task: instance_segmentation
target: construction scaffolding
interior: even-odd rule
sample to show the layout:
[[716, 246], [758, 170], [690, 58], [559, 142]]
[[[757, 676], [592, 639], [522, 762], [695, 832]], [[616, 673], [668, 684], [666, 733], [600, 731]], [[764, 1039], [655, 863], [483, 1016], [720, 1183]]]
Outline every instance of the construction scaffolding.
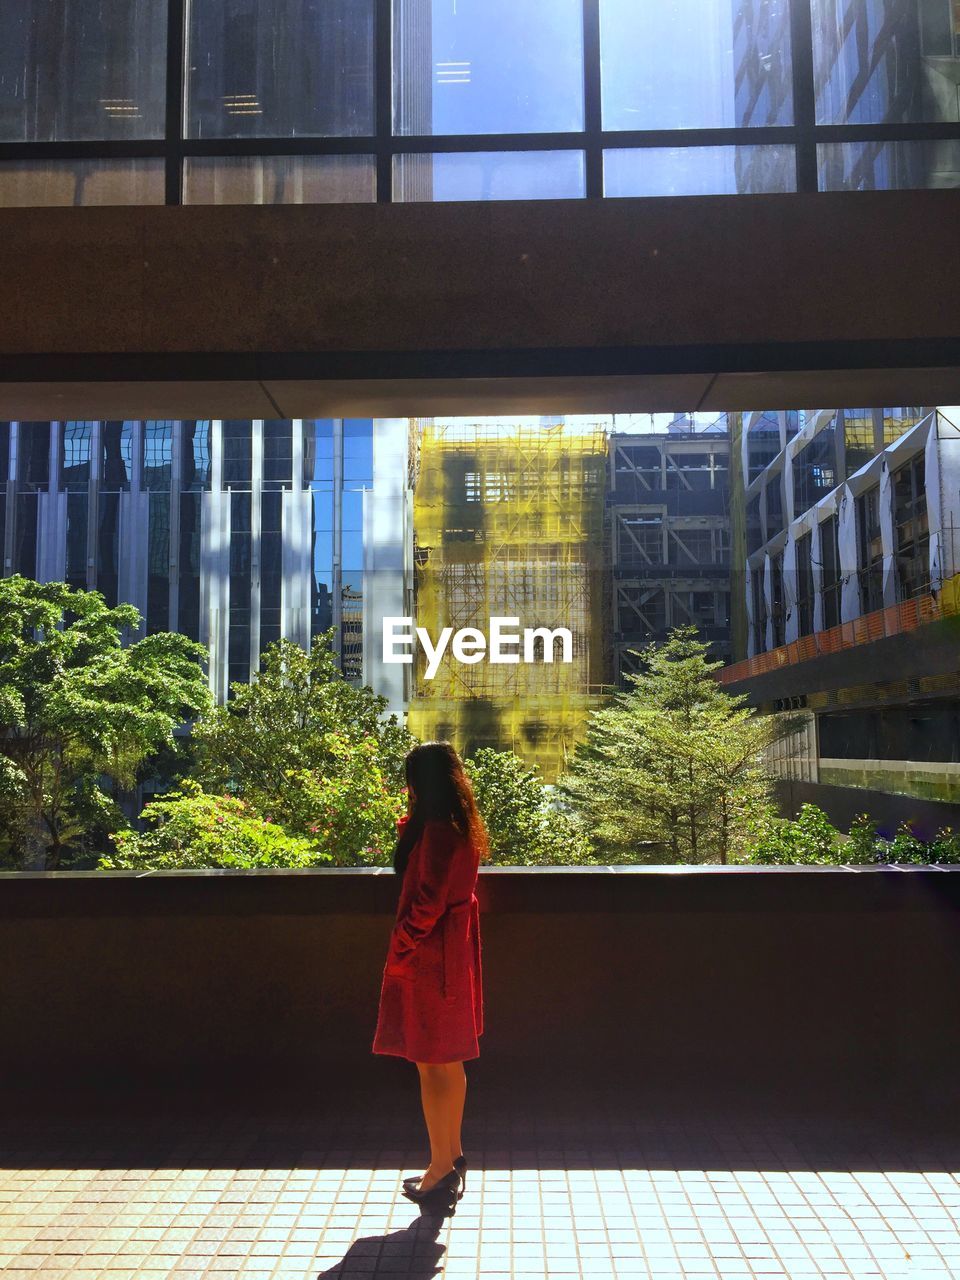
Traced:
[[551, 782], [558, 775], [611, 677], [604, 622], [607, 616], [604, 527], [607, 444], [603, 423], [485, 420], [416, 420], [413, 425], [414, 535], [416, 623], [436, 638], [443, 627], [474, 627], [487, 635], [490, 617], [518, 617], [520, 627], [568, 628], [572, 633], [572, 661], [537, 662], [461, 664], [446, 654], [434, 679], [426, 680], [424, 653], [418, 649], [407, 724], [420, 739], [447, 738], [466, 752], [485, 746], [514, 750]]

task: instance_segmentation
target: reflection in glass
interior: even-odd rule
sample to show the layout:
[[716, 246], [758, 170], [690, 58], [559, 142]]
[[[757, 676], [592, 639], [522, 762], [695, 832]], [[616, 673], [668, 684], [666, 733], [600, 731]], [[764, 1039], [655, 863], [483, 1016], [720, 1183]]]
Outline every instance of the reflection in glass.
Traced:
[[600, 0], [603, 128], [619, 130], [671, 129], [784, 125], [792, 123], [792, 91], [789, 0], [673, 0], [669, 3], [640, 3], [636, 0]]
[[184, 204], [292, 204], [372, 202], [376, 199], [376, 170], [374, 156], [186, 157], [184, 169]]
[[433, 155], [408, 154], [394, 157], [394, 200], [402, 202], [581, 198], [585, 193], [584, 164], [583, 151], [572, 151], [448, 153]]
[[93, 422], [69, 421], [61, 425], [60, 438], [60, 472], [59, 487], [69, 490], [85, 490], [89, 486]]
[[209, 489], [211, 484], [211, 446], [212, 424], [208, 419], [193, 422], [185, 421], [182, 425], [182, 454], [181, 461], [183, 489], [188, 490], [198, 490]]
[[838, 191], [945, 188], [960, 188], [960, 140], [939, 140], [935, 141], [864, 141], [818, 145], [818, 182], [821, 190]]
[[790, 192], [796, 189], [795, 155], [792, 146], [765, 146], [619, 149], [606, 151], [604, 155], [604, 195], [609, 196], [648, 196], [734, 194], [765, 192]]
[[83, 206], [162, 204], [165, 198], [163, 160], [95, 159], [68, 161], [4, 161], [0, 166], [0, 207]]
[[575, 131], [583, 128], [582, 14], [580, 0], [442, 0], [394, 0], [394, 132], [401, 135], [470, 134]]
[[355, 136], [374, 133], [374, 0], [193, 0], [190, 6], [187, 129], [191, 137], [240, 137]]
[[333, 488], [333, 446], [334, 424], [332, 419], [303, 420], [303, 454], [304, 468], [303, 483], [315, 487]]
[[811, 0], [817, 123], [828, 124], [870, 124], [960, 120], [960, 12], [953, 0]]
[[0, 141], [41, 142], [162, 137], [164, 128], [167, 12], [165, 0], [10, 0], [0, 5]]
[[110, 606], [118, 604], [121, 526], [121, 491], [129, 491], [132, 467], [132, 453], [134, 426], [132, 421], [103, 421], [100, 425], [100, 472], [97, 519], [96, 584]]
[[[169, 492], [173, 455], [173, 422], [169, 420], [150, 420], [143, 423], [143, 489]], [[184, 424], [187, 429], [195, 424]]]

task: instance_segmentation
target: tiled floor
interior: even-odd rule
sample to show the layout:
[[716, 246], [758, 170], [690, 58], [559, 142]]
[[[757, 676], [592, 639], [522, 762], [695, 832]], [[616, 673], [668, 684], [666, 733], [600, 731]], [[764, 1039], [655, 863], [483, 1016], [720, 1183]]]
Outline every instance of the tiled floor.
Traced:
[[960, 1277], [960, 1134], [955, 1099], [928, 1097], [923, 1107], [858, 1096], [844, 1104], [779, 1099], [745, 1102], [714, 1091], [709, 1101], [693, 1085], [668, 1091], [580, 1082], [510, 1089], [471, 1077], [463, 1137], [470, 1164], [466, 1193], [452, 1218], [431, 1221], [398, 1193], [402, 1176], [423, 1171], [426, 1155], [415, 1068], [393, 1062], [385, 1087], [329, 1090], [255, 1105], [199, 1092], [186, 1099], [143, 1094], [133, 1101], [6, 1101], [7, 1119], [0, 1150], [0, 1270], [11, 1280], [39, 1271], [85, 1280], [160, 1280], [239, 1275], [245, 1280], [341, 1276], [427, 1279], [437, 1275], [484, 1280], [565, 1278], [808, 1277]]

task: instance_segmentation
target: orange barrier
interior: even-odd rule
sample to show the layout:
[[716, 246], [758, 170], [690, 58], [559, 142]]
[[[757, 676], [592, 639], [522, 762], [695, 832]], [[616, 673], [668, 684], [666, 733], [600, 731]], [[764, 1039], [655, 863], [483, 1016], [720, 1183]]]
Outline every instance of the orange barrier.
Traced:
[[721, 684], [731, 684], [815, 657], [834, 653], [887, 637], [914, 630], [921, 626], [947, 617], [960, 615], [960, 574], [945, 581], [938, 595], [929, 594], [906, 600], [787, 644], [724, 668], [718, 674]]

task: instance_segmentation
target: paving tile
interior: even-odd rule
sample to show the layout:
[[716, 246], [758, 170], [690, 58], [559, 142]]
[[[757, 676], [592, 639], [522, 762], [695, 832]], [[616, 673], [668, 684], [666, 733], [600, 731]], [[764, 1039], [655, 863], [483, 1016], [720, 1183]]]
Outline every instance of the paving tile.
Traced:
[[399, 1194], [401, 1176], [425, 1168], [424, 1133], [413, 1094], [328, 1098], [315, 1093], [265, 1105], [219, 1099], [159, 1099], [118, 1110], [108, 1097], [59, 1110], [14, 1108], [0, 1172], [0, 1265], [6, 1280], [44, 1275], [80, 1280], [287, 1280], [345, 1276], [419, 1280], [438, 1275], [474, 1280], [683, 1280], [929, 1277], [960, 1280], [960, 1134], [942, 1107], [925, 1126], [922, 1115], [862, 1100], [845, 1112], [779, 1097], [756, 1105], [703, 1102], [697, 1089], [667, 1097], [579, 1087], [539, 1090], [535, 1098], [471, 1089], [464, 1131], [471, 1160], [467, 1194], [450, 1219], [427, 1220]]

